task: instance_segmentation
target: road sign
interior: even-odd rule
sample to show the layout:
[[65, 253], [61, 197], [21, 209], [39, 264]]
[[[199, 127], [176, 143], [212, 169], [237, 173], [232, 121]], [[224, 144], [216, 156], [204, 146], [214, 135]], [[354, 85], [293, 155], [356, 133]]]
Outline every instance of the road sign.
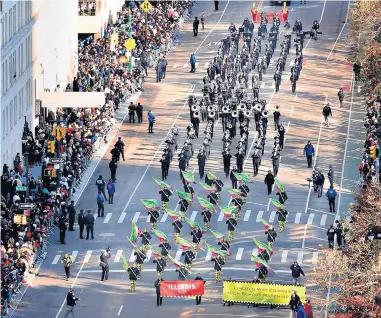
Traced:
[[55, 136], [57, 140], [58, 141], [59, 141], [64, 137], [66, 133], [66, 129], [65, 129], [60, 126], [56, 126], [53, 130], [51, 134]]
[[148, 0], [146, 0], [140, 5], [140, 9], [141, 7], [144, 11], [145, 12], [147, 13], [152, 7], [152, 6]]
[[131, 51], [133, 49], [136, 47], [136, 43], [134, 39], [131, 38], [127, 40], [124, 44], [124, 45], [127, 49]]
[[16, 189], [16, 191], [27, 191], [27, 187], [25, 186], [17, 186]]
[[27, 209], [31, 209], [35, 207], [35, 204], [31, 203], [20, 203], [19, 206], [20, 209], [25, 209], [25, 210]]
[[63, 158], [50, 158], [50, 163], [55, 164], [59, 164], [64, 162], [66, 160]]

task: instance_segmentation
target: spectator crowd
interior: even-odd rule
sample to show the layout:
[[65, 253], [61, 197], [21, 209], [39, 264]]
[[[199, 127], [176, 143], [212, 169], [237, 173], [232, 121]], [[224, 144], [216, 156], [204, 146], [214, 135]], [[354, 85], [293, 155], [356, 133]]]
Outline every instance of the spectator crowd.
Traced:
[[[147, 32], [145, 28], [145, 15], [136, 2], [127, 2], [119, 14], [115, 22], [109, 21], [103, 37], [95, 40], [91, 37], [79, 42], [79, 59], [78, 74], [71, 84], [66, 87], [66, 91], [85, 92], [97, 91], [106, 93], [106, 103], [100, 108], [59, 108], [55, 111], [49, 111], [45, 119], [41, 117], [39, 125], [34, 128], [34, 133], [27, 128], [24, 133], [22, 154], [29, 153], [24, 157], [17, 153], [11, 167], [4, 163], [1, 180], [1, 308], [2, 316], [8, 316], [9, 308], [13, 309], [21, 288], [27, 284], [28, 275], [34, 272], [33, 268], [44, 258], [47, 246], [47, 238], [52, 235], [60, 215], [65, 215], [71, 197], [81, 182], [81, 178], [93, 155], [102, 143], [107, 143], [107, 135], [115, 121], [115, 112], [132, 94], [143, 89], [144, 76], [148, 76], [148, 68], [153, 66], [158, 60], [161, 54], [166, 53], [177, 36], [179, 24], [187, 10], [191, 8], [191, 1], [176, 1], [175, 7], [153, 2], [154, 6], [147, 15]], [[46, 151], [51, 132], [57, 124], [66, 129], [66, 134], [60, 143], [56, 143], [55, 155]], [[136, 48], [131, 52], [134, 62], [131, 70], [124, 59], [128, 54], [123, 44], [130, 36], [136, 40]], [[56, 155], [63, 159], [59, 176], [54, 176], [54, 166], [49, 159]], [[35, 170], [37, 166], [41, 168], [41, 176], [36, 178], [26, 173], [27, 168]], [[117, 45], [110, 47], [110, 38], [113, 33], [119, 34]], [[21, 209], [20, 204], [27, 202], [34, 205], [29, 209]], [[127, 26], [131, 16], [131, 31]], [[21, 190], [23, 186], [28, 186], [27, 191]]]

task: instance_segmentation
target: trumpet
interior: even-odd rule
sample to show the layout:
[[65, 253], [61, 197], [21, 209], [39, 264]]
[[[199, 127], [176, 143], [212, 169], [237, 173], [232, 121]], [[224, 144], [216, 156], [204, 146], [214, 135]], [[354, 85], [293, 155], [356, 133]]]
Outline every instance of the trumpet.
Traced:
[[269, 114], [268, 110], [263, 110], [261, 114], [263, 118], [264, 116], [266, 119], [269, 115]]
[[238, 116], [238, 111], [234, 110], [235, 111], [232, 111], [231, 115], [233, 118], [237, 118]]
[[193, 114], [193, 118], [199, 118], [200, 116], [200, 112], [198, 111], [194, 111]]
[[192, 105], [191, 108], [192, 111], [195, 112], [199, 111], [200, 109], [201, 108], [197, 105]]

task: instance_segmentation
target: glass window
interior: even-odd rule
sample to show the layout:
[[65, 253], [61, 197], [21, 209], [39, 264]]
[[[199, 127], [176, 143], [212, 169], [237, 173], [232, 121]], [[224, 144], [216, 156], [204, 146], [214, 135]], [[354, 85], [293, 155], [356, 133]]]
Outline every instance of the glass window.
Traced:
[[20, 90], [18, 93], [18, 100], [19, 110], [18, 114], [19, 114], [18, 118], [20, 119], [22, 115], [23, 111], [21, 110], [23, 110], [22, 101], [22, 95], [21, 97], [22, 92]]
[[30, 80], [28, 80], [26, 84], [26, 109], [28, 109], [30, 105]]
[[17, 31], [17, 18], [16, 13], [17, 15], [16, 9], [16, 5], [14, 5], [13, 8], [13, 32], [16, 33]]
[[5, 132], [7, 136], [8, 134], [8, 129], [9, 131], [8, 127], [9, 119], [8, 121], [9, 113], [9, 105], [8, 107], [7, 105], [6, 110], [5, 124], [6, 132]]
[[3, 113], [2, 116], [2, 130], [3, 140], [5, 136], [5, 113], [6, 113], [5, 109], [1, 112]]
[[2, 63], [2, 79], [1, 77], [2, 81], [2, 97], [5, 93], [6, 91], [6, 81], [5, 83], [6, 79], [5, 66], [6, 63]]
[[22, 72], [21, 69], [21, 51], [20, 53], [21, 49], [19, 45], [18, 47], [17, 54], [17, 65], [18, 75], [19, 77]]
[[8, 84], [9, 86], [7, 87], [11, 87], [12, 81], [12, 75], [11, 77], [12, 69], [12, 62], [11, 55], [8, 60], [8, 66], [9, 64], [8, 73]]
[[17, 77], [17, 71], [16, 56], [16, 51], [14, 51], [12, 55], [13, 70], [12, 77], [13, 82], [15, 82]]
[[7, 43], [8, 39], [8, 20], [7, 13], [5, 13], [3, 28], [3, 30], [4, 36], [3, 34], [4, 39], [4, 43]]
[[30, 105], [29, 105], [30, 107], [33, 106], [34, 102], [34, 96], [33, 81], [31, 80], [29, 80], [30, 90]]
[[15, 126], [17, 122], [18, 103], [17, 94], [14, 98], [13, 102], [14, 106], [14, 111], [13, 122]]
[[22, 21], [21, 12], [22, 2], [19, 1], [17, 4], [17, 19], [18, 17], [17, 30], [19, 30], [22, 26]]
[[5, 62], [5, 67], [6, 65], [5, 70], [5, 80], [6, 86], [5, 84], [6, 90], [7, 91], [9, 87], [8, 76], [9, 72], [8, 71], [8, 64], [9, 63]]
[[12, 7], [9, 11], [9, 29], [10, 35], [9, 34], [10, 39], [12, 37], [14, 33], [13, 32], [13, 22]]
[[13, 101], [11, 101], [10, 106], [9, 122], [9, 127], [11, 131], [13, 128]]
[[24, 66], [25, 66], [24, 59], [24, 44], [22, 41], [21, 46], [21, 73], [23, 73], [25, 69]]

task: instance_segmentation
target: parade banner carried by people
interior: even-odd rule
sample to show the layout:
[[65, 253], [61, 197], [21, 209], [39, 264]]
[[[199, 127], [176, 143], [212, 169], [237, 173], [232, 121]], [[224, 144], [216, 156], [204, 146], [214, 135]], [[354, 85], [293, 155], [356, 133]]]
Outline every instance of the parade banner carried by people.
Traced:
[[238, 181], [245, 183], [250, 183], [252, 182], [249, 175], [245, 173], [241, 173], [235, 172], [235, 173], [233, 172]]
[[270, 267], [267, 262], [261, 259], [257, 256], [255, 255], [251, 255], [251, 260], [255, 262], [256, 262], [257, 267], [265, 266], [267, 268], [275, 273], [278, 273]]
[[192, 183], [196, 184], [194, 174], [193, 174], [190, 172], [182, 171], [182, 175], [184, 179], [187, 183], [194, 182]]
[[263, 224], [266, 231], [267, 230], [273, 226], [267, 222], [267, 221], [262, 218], [260, 218], [260, 220]]
[[222, 300], [225, 302], [252, 304], [276, 305], [279, 306], [288, 306], [292, 292], [295, 290], [302, 303], [306, 303], [306, 286], [301, 286], [277, 284], [248, 282], [230, 281], [224, 280], [223, 285], [223, 293]]
[[183, 281], [160, 281], [160, 297], [181, 297], [196, 296], [200, 296], [204, 295], [204, 280], [187, 280]]
[[199, 224], [196, 222], [186, 217], [185, 218], [186, 223], [190, 226], [191, 230], [202, 230]]

